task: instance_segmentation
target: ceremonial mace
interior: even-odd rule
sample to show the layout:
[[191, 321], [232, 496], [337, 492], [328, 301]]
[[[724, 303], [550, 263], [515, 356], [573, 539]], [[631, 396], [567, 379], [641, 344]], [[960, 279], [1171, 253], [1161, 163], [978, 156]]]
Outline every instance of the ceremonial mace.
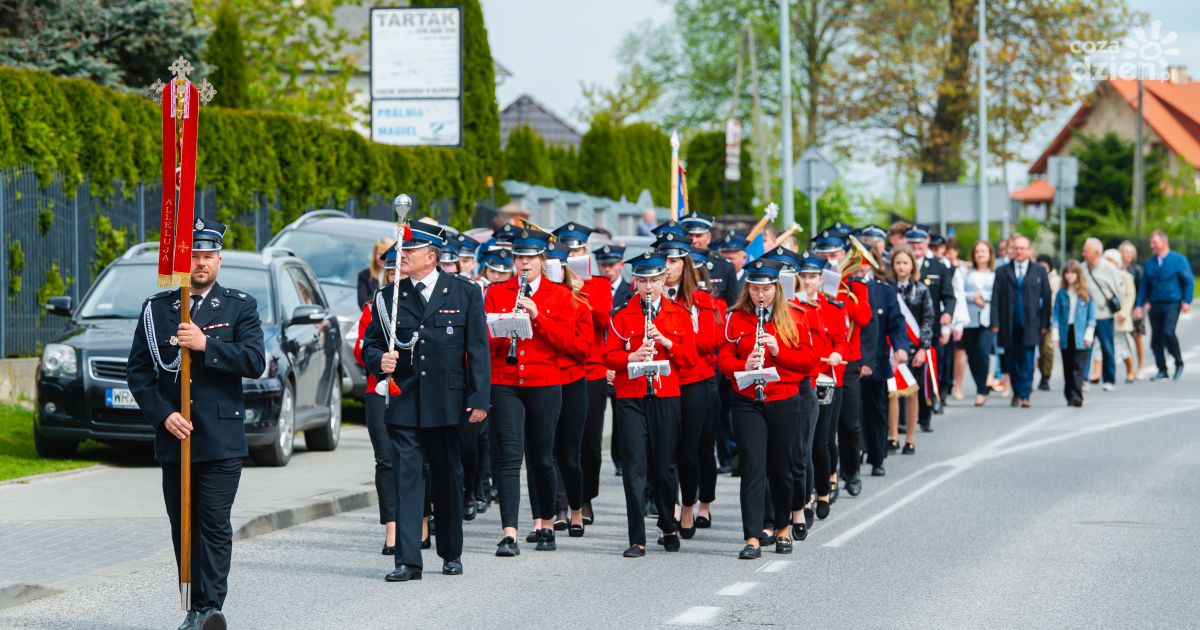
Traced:
[[[181, 55], [168, 67], [174, 76], [167, 85], [158, 80], [149, 88], [149, 96], [163, 108], [163, 145], [164, 168], [159, 267], [159, 286], [168, 287], [176, 284], [179, 288], [180, 322], [190, 324], [190, 265], [192, 242], [192, 210], [194, 206], [194, 192], [198, 104], [210, 102], [217, 91], [205, 78], [197, 88], [186, 78], [195, 68]], [[180, 548], [179, 583], [181, 608], [186, 612], [191, 608], [191, 440], [190, 434], [180, 444]], [[179, 347], [180, 413], [186, 423], [191, 424], [190, 395], [190, 356], [187, 348]]]
[[[392, 316], [389, 323], [390, 329], [390, 345], [389, 352], [396, 350], [396, 329], [400, 276], [401, 254], [402, 253], [406, 218], [410, 213], [413, 207], [413, 202], [407, 194], [400, 194], [394, 199], [393, 208], [397, 216], [395, 245], [396, 257], [396, 263], [393, 277]], [[394, 371], [388, 375], [384, 388], [385, 408], [390, 405], [390, 395]], [[410, 349], [415, 341], [415, 334], [413, 341], [408, 343]]]

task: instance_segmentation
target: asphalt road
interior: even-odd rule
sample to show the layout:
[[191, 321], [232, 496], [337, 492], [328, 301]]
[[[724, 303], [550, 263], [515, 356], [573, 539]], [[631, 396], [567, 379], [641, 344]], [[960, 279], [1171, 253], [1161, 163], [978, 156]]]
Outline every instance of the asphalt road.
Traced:
[[[675, 555], [652, 544], [647, 557], [627, 560], [622, 494], [618, 479], [606, 470], [595, 524], [582, 539], [559, 538], [559, 551], [538, 553], [523, 543], [521, 557], [503, 560], [492, 555], [500, 533], [496, 508], [466, 526], [465, 576], [443, 577], [434, 551], [425, 552], [426, 575], [419, 583], [385, 584], [391, 559], [378, 555], [383, 536], [373, 509], [341, 514], [237, 544], [226, 612], [235, 628], [548, 628], [614, 628], [680, 625], [854, 628], [1182, 628], [1200, 624], [1199, 536], [1200, 500], [1200, 328], [1191, 319], [1184, 324], [1184, 347], [1193, 369], [1180, 383], [1120, 385], [1115, 392], [1089, 391], [1083, 409], [1066, 408], [1060, 391], [1036, 393], [1032, 409], [1012, 409], [1001, 398], [979, 411], [961, 401], [935, 420], [935, 434], [918, 434], [916, 455], [889, 458], [887, 478], [865, 478], [863, 495], [843, 498], [790, 557], [766, 552], [759, 561], [741, 561], [736, 479], [721, 478], [712, 530], [702, 530]], [[166, 565], [0, 612], [0, 628], [172, 628], [179, 623], [173, 566]]]

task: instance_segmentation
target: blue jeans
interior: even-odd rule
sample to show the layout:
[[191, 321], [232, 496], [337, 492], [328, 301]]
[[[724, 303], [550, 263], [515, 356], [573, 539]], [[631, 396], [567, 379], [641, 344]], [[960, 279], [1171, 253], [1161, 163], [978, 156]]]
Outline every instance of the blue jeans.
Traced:
[[1021, 399], [1030, 399], [1032, 388], [1033, 374], [1035, 367], [1034, 358], [1037, 347], [1032, 345], [1028, 346], [1021, 344], [1019, 340], [1024, 337], [1022, 328], [1015, 328], [1012, 332], [1012, 339], [1019, 343], [1006, 349], [1005, 355], [1008, 359], [1009, 371], [1015, 397]]
[[1094, 350], [1099, 344], [1102, 357], [1102, 381], [1107, 384], [1116, 384], [1116, 368], [1114, 342], [1114, 319], [1097, 319], [1095, 330], [1095, 342], [1088, 350], [1087, 366], [1089, 372]]

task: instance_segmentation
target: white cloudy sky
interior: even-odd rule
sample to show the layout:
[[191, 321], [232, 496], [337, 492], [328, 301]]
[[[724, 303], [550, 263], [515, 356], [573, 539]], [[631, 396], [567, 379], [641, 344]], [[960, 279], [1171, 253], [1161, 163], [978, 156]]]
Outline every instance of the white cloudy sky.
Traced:
[[[670, 18], [669, 5], [659, 0], [482, 0], [493, 56], [514, 73], [497, 91], [501, 108], [522, 94], [528, 93], [560, 115], [584, 128], [574, 116], [574, 110], [581, 102], [580, 82], [612, 85], [620, 68], [615, 53], [622, 37], [641, 21], [662, 22]], [[1193, 78], [1200, 77], [1200, 15], [1191, 2], [1180, 0], [1130, 0], [1132, 9], [1148, 14], [1149, 21], [1162, 20], [1164, 37], [1171, 29], [1179, 34], [1173, 45], [1180, 53], [1171, 62], [1187, 65]], [[1062, 119], [1042, 130], [1027, 142], [1025, 164], [1014, 164], [1009, 169], [1010, 181], [1024, 180], [1024, 169], [1069, 115], [1070, 111], [1062, 113]], [[889, 180], [861, 164], [859, 177], [850, 178], [859, 182]]]

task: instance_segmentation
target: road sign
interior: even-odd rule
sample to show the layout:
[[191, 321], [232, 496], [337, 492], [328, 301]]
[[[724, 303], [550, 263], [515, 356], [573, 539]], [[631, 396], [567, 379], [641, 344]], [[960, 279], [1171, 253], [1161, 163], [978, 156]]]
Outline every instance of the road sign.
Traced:
[[797, 187], [806, 194], [810, 203], [810, 235], [815, 235], [817, 228], [816, 200], [838, 179], [839, 174], [835, 166], [814, 147], [809, 147], [792, 167]]
[[1048, 181], [1057, 190], [1077, 188], [1079, 163], [1078, 158], [1071, 156], [1053, 156], [1048, 159], [1047, 170]]

